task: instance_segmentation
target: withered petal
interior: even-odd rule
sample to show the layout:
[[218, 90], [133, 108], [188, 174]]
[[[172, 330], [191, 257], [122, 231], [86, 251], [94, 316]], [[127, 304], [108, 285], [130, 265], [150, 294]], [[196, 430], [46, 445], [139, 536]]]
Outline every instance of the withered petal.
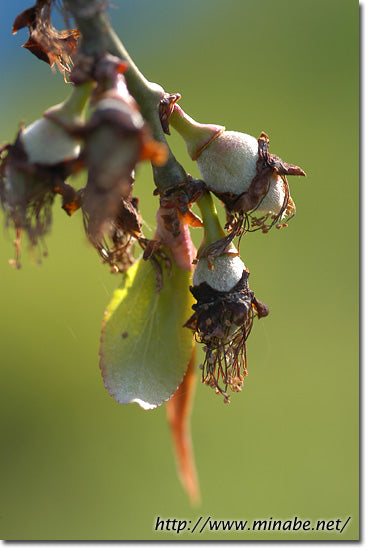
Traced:
[[295, 165], [291, 164], [285, 162], [277, 156], [268, 152], [269, 146], [269, 137], [265, 132], [261, 132], [260, 136], [258, 140], [258, 152], [259, 158], [257, 162], [257, 172], [262, 172], [265, 164], [270, 167], [273, 171], [279, 175], [297, 175], [306, 176], [306, 173], [299, 167]]
[[257, 311], [258, 318], [261, 318], [267, 316], [269, 313], [269, 307], [264, 303], [259, 300], [254, 296], [252, 302], [252, 303], [255, 307]]
[[34, 26], [36, 19], [36, 15], [39, 8], [35, 5], [23, 11], [16, 17], [13, 23], [12, 29], [12, 33], [15, 34], [21, 29], [27, 26], [30, 27]]
[[50, 58], [50, 57], [46, 51], [42, 48], [42, 46], [31, 38], [29, 38], [27, 42], [21, 46], [27, 49], [34, 55], [41, 60], [47, 63], [51, 66], [54, 64], [55, 60], [54, 58], [53, 62]]
[[142, 226], [142, 222], [141, 217], [138, 210], [133, 203], [132, 204], [133, 199], [129, 200], [122, 198], [121, 203], [120, 209], [116, 218], [115, 223], [122, 231], [139, 234], [141, 233]]
[[191, 227], [203, 227], [203, 223], [200, 217], [196, 215], [193, 211], [189, 209], [183, 216], [183, 221]]
[[268, 157], [269, 142], [269, 138], [267, 134], [264, 132], [262, 132], [258, 140], [258, 153], [259, 157], [266, 158]]
[[289, 175], [306, 176], [306, 173], [299, 167], [295, 165], [284, 162], [280, 158], [275, 155], [270, 154], [269, 156], [268, 163], [274, 170], [277, 174], [282, 175]]

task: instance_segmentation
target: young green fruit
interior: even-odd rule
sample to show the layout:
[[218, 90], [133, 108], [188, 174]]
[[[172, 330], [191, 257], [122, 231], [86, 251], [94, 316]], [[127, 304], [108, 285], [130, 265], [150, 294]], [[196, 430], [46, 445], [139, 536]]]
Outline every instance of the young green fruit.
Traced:
[[34, 164], [53, 165], [72, 160], [78, 157], [80, 153], [80, 140], [68, 135], [62, 127], [53, 121], [43, 118], [32, 123], [23, 130], [20, 137], [22, 144], [30, 162]]
[[[212, 191], [220, 193], [226, 192], [238, 196], [248, 191], [256, 175], [256, 169], [258, 158], [258, 141], [253, 136], [235, 131], [224, 131], [205, 148], [197, 159], [197, 164], [202, 177]], [[279, 214], [285, 199], [285, 187], [281, 177], [277, 174], [271, 173], [267, 180], [267, 190], [255, 209], [249, 205], [255, 215], [266, 214]]]
[[196, 161], [200, 172], [208, 188], [223, 200], [229, 212], [249, 212], [255, 217], [267, 216], [271, 215], [282, 219], [289, 211], [293, 204], [285, 175], [306, 175], [299, 167], [285, 163], [275, 156], [268, 153], [269, 138], [263, 132], [258, 140], [248, 134], [232, 131], [225, 131], [224, 127], [197, 123], [176, 104], [172, 108], [169, 122], [181, 135], [186, 142], [188, 151], [192, 159]]
[[92, 82], [88, 82], [74, 87], [70, 96], [65, 102], [50, 108], [44, 114], [43, 118], [35, 121], [21, 131], [20, 140], [23, 147], [31, 164], [38, 164], [50, 166], [76, 159], [79, 155], [81, 150], [81, 140], [71, 135], [67, 130], [82, 124], [87, 103], [93, 86]]
[[[246, 269], [244, 264], [240, 257], [228, 254], [224, 254], [216, 257], [212, 263], [214, 269], [209, 269], [208, 260], [204, 257], [199, 259], [193, 274], [193, 286], [199, 286], [202, 282], [206, 283], [212, 288], [218, 291], [227, 292], [231, 290], [240, 280], [245, 269]], [[237, 253], [235, 247], [233, 252]]]

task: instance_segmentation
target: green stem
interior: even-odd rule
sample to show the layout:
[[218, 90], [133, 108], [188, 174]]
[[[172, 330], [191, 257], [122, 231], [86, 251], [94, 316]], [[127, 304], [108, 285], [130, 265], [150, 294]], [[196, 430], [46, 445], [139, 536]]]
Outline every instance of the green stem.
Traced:
[[198, 127], [205, 126], [198, 123], [188, 115], [176, 104], [173, 109], [172, 113], [169, 120], [170, 125], [181, 135], [186, 142], [193, 139], [197, 137]]
[[169, 120], [170, 125], [179, 133], [186, 143], [189, 155], [195, 161], [201, 153], [217, 136], [225, 130], [224, 126], [222, 126], [211, 124], [205, 124], [199, 123], [193, 119], [183, 111], [179, 105], [175, 104]]
[[79, 85], [75, 86], [72, 92], [69, 97], [64, 103], [64, 111], [71, 114], [79, 112], [82, 117], [86, 110], [91, 93], [95, 85], [94, 81], [89, 81]]
[[84, 115], [91, 93], [95, 84], [93, 81], [89, 81], [74, 87], [69, 97], [62, 103], [54, 106], [47, 110], [44, 115], [47, 118], [54, 119], [58, 122], [68, 124], [83, 124]]
[[226, 235], [220, 223], [212, 196], [207, 190], [197, 202], [197, 204], [201, 212], [203, 223], [204, 233], [204, 237], [199, 249], [199, 252], [211, 244], [225, 237]]
[[96, 8], [90, 0], [63, 0], [68, 10], [73, 16], [82, 36], [81, 50], [88, 56], [98, 56], [108, 52], [117, 56], [128, 63], [128, 68], [125, 74], [128, 89], [138, 104], [143, 116], [151, 126], [152, 134], [154, 139], [168, 146], [169, 154], [167, 163], [162, 167], [153, 167], [154, 182], [160, 191], [168, 187], [186, 181], [186, 172], [175, 158], [169, 147], [161, 125], [158, 108], [160, 101], [163, 97], [164, 91], [159, 85], [148, 81], [138, 69], [102, 11], [103, 4], [95, 2]]

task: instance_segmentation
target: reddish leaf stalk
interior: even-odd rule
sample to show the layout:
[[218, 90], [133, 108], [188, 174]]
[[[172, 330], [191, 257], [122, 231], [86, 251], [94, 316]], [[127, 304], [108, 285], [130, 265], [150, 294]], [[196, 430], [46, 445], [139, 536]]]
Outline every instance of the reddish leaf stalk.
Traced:
[[200, 504], [200, 493], [194, 460], [189, 421], [192, 407], [196, 378], [194, 370], [194, 366], [196, 361], [196, 350], [194, 345], [186, 373], [180, 385], [175, 393], [167, 403], [167, 416], [171, 431], [176, 458], [179, 477], [189, 497], [192, 504]]

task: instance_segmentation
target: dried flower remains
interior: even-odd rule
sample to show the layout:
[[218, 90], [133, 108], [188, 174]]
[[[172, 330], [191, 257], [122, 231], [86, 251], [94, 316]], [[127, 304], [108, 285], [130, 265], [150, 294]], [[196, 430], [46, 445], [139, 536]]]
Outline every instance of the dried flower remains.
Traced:
[[[184, 326], [193, 331], [197, 341], [204, 344], [205, 360], [200, 367], [202, 371], [202, 382], [214, 389], [216, 394], [222, 394], [225, 403], [229, 403], [230, 399], [228, 391], [237, 392], [242, 391], [243, 381], [247, 373], [246, 341], [251, 331], [255, 315], [262, 317], [268, 315], [268, 307], [256, 299], [248, 284], [249, 271], [244, 269], [238, 282], [228, 290], [217, 290], [204, 281], [197, 285], [189, 288], [197, 303], [192, 306], [195, 312]], [[235, 261], [235, 257], [225, 255], [216, 259], [226, 258], [229, 263]], [[224, 269], [224, 265], [220, 266], [216, 262], [214, 269]]]
[[254, 231], [260, 229], [265, 233], [275, 225], [278, 229], [283, 226], [287, 228], [287, 222], [295, 215], [296, 209], [290, 193], [288, 182], [286, 176], [291, 175], [306, 176], [305, 172], [299, 167], [285, 162], [275, 155], [269, 153], [269, 139], [266, 133], [262, 132], [258, 140], [258, 158], [256, 162], [256, 174], [253, 178], [247, 190], [239, 194], [232, 192], [225, 192], [213, 190], [214, 194], [220, 198], [226, 207], [227, 219], [226, 228], [231, 231], [233, 236], [242, 234], [247, 231]]
[[32, 247], [40, 243], [45, 253], [46, 248], [43, 239], [50, 229], [52, 220], [52, 205], [56, 194], [65, 188], [64, 179], [69, 173], [68, 163], [59, 163], [55, 165], [44, 165], [30, 162], [22, 140], [22, 128], [14, 143], [5, 145], [0, 152], [0, 199], [6, 218], [6, 224], [13, 223], [16, 233], [15, 247], [16, 251], [16, 260], [11, 262], [20, 268], [20, 243], [23, 230], [27, 235]]
[[77, 52], [79, 33], [77, 29], [57, 31], [51, 21], [51, 13], [53, 5], [53, 0], [37, 0], [36, 4], [20, 13], [16, 18], [13, 24], [13, 34], [24, 27], [28, 27], [29, 33], [29, 37], [27, 41], [23, 46], [40, 59], [48, 63], [52, 68], [55, 64], [62, 74], [69, 73], [73, 64], [71, 56]]

